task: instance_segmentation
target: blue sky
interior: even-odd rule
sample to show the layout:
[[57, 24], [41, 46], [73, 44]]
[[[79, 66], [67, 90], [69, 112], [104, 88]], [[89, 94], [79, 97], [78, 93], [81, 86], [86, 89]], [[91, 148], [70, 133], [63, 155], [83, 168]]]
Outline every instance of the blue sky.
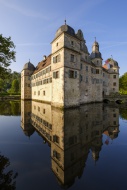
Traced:
[[100, 46], [100, 52], [102, 53], [103, 61], [112, 56], [119, 63], [120, 69], [120, 75], [123, 75], [127, 70], [127, 25], [126, 21], [127, 17], [127, 1], [125, 0], [70, 0], [0, 0], [0, 34], [1, 32], [5, 38], [11, 36], [12, 40], [16, 46], [16, 62], [12, 63], [10, 68], [14, 71], [21, 72], [24, 64], [30, 60], [35, 66], [43, 59], [43, 55], [49, 55], [51, 52], [51, 41], [54, 39], [56, 31], [60, 26], [64, 24], [65, 17], [67, 21], [67, 24], [71, 26], [77, 32], [78, 28], [83, 31], [87, 46], [90, 53], [91, 53], [92, 47], [95, 37], [98, 42]]

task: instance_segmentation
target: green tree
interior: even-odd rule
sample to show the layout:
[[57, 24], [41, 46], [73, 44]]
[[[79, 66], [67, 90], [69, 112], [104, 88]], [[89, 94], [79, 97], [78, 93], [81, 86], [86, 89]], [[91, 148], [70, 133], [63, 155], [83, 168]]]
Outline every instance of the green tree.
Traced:
[[126, 94], [127, 94], [127, 71], [125, 74], [120, 77], [119, 82], [119, 88], [121, 93]]
[[16, 93], [20, 92], [19, 91], [19, 81], [16, 79], [15, 78], [12, 82], [11, 92]]
[[0, 92], [4, 91], [3, 90], [4, 84], [4, 80], [0, 78]]
[[5, 79], [9, 73], [9, 69], [8, 68], [13, 60], [14, 62], [15, 60], [15, 56], [16, 52], [14, 51], [15, 47], [14, 43], [11, 41], [11, 37], [9, 37], [7, 38], [2, 36], [2, 34], [0, 34], [0, 78]]

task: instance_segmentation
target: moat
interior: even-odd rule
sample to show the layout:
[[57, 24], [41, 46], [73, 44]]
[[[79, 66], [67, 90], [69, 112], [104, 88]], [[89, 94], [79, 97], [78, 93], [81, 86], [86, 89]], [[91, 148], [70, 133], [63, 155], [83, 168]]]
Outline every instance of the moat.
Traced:
[[4, 102], [0, 102], [0, 189], [4, 189], [29, 190], [27, 189], [36, 190], [44, 189], [49, 190], [58, 190], [63, 189], [76, 190], [78, 189], [85, 190], [126, 190], [127, 186], [127, 106], [115, 104], [105, 104], [99, 103], [86, 105], [73, 109], [62, 110], [51, 107], [50, 105], [32, 101], [8, 101]]

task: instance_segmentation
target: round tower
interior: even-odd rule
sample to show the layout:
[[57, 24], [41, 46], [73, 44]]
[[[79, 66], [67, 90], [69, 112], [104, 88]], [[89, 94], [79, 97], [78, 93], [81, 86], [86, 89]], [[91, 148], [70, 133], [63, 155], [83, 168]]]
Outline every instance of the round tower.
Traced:
[[32, 99], [31, 98], [31, 76], [35, 69], [34, 65], [29, 61], [29, 62], [25, 64], [21, 73], [21, 99], [28, 100]]

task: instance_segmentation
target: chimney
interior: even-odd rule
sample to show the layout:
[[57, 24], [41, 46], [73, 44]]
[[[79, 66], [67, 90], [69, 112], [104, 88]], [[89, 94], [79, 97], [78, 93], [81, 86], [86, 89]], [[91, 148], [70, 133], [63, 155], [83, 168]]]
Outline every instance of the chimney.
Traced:
[[46, 60], [46, 55], [45, 56], [44, 54], [43, 59]]

